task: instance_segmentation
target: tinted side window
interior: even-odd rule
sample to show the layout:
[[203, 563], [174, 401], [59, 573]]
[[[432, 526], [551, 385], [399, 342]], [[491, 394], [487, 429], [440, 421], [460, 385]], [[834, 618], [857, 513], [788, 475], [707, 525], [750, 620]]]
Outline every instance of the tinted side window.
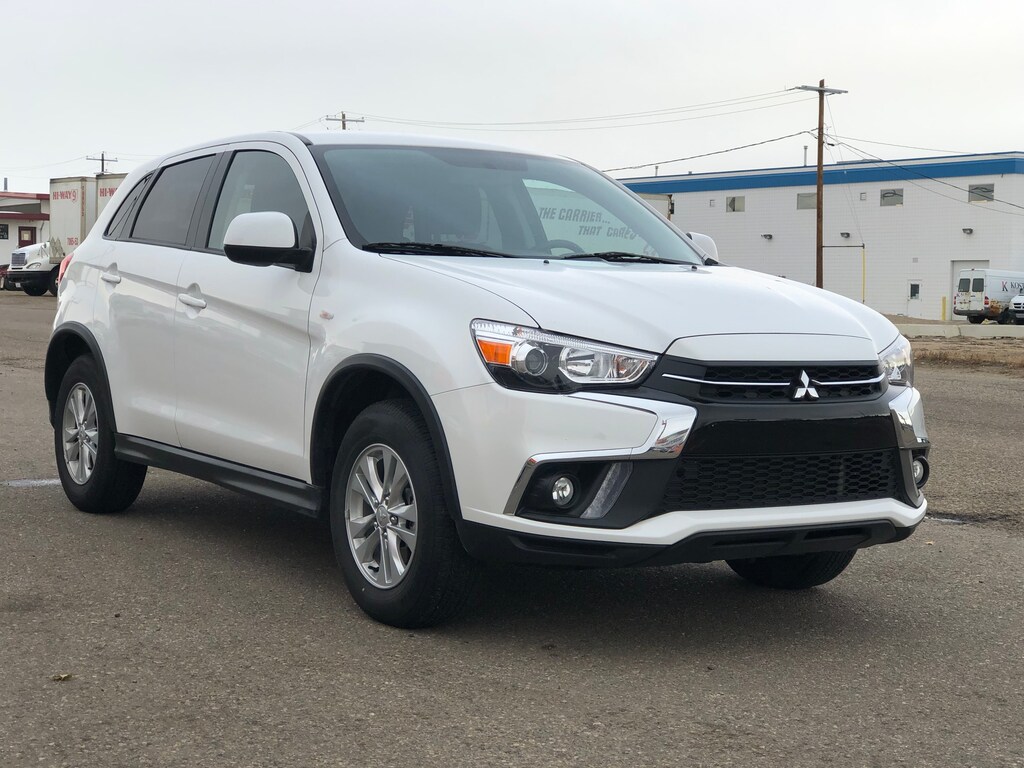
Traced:
[[984, 292], [984, 278], [974, 278], [972, 286], [972, 292]]
[[305, 198], [291, 168], [283, 158], [273, 153], [264, 151], [242, 151], [235, 154], [228, 171], [216, 206], [207, 243], [209, 249], [222, 250], [227, 227], [236, 216], [244, 213], [273, 211], [285, 213], [292, 219], [301, 244], [310, 246], [312, 239], [312, 225]]
[[135, 186], [129, 193], [117, 210], [104, 233], [107, 237], [111, 236], [116, 237], [118, 232], [126, 220], [130, 215], [151, 176], [147, 175], [139, 182]]
[[191, 219], [204, 182], [213, 160], [213, 156], [206, 156], [167, 167], [162, 171], [142, 204], [132, 232], [132, 238], [154, 241], [174, 245], [185, 245]]

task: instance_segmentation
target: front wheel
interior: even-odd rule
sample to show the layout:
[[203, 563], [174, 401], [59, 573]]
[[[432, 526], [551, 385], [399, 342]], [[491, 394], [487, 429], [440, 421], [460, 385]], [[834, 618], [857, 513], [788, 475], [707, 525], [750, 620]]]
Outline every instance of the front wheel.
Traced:
[[728, 560], [728, 565], [741, 577], [755, 584], [779, 589], [796, 590], [808, 589], [829, 582], [845, 570], [854, 557], [856, 550], [835, 552], [824, 552], [799, 555], [787, 555], [759, 558]]
[[22, 287], [25, 293], [30, 296], [36, 297], [44, 295], [47, 291], [47, 287], [46, 283], [30, 283], [24, 283]]
[[434, 626], [452, 617], [464, 606], [475, 584], [477, 567], [461, 544], [443, 495], [440, 470], [432, 440], [422, 417], [412, 403], [406, 400], [387, 400], [369, 406], [353, 421], [338, 451], [331, 482], [330, 521], [335, 553], [350, 593], [363, 611], [381, 623], [407, 628]]
[[58, 474], [67, 497], [78, 509], [91, 513], [114, 513], [122, 511], [132, 504], [140, 492], [147, 472], [147, 466], [121, 461], [114, 453], [113, 411], [92, 357], [82, 356], [74, 360], [64, 376], [55, 405], [54, 444]]
[[51, 272], [47, 285], [47, 289], [52, 296], [56, 297], [58, 294], [58, 270], [54, 268]]

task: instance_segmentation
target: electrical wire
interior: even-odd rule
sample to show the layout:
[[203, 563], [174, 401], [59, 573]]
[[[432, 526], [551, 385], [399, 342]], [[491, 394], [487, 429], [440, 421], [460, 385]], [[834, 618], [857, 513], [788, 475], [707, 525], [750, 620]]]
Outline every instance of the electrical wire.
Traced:
[[[852, 150], [863, 158], [884, 163], [927, 180], [970, 194], [970, 189], [924, 174], [910, 166], [901, 165], [892, 161], [885, 160], [845, 142], [837, 142]], [[989, 200], [1024, 211], [1024, 206], [992, 196]], [[996, 211], [1002, 213], [1011, 213], [1011, 215], [1023, 215], [1005, 211]], [[833, 140], [839, 137], [832, 136]], [[962, 200], [961, 202], [970, 203]]]
[[832, 138], [863, 142], [868, 144], [886, 146], [899, 148], [912, 149], [923, 151], [934, 152], [957, 155], [970, 154], [957, 150], [941, 149], [875, 141], [843, 136], [833, 135]]
[[[863, 231], [861, 227], [854, 203], [850, 186], [844, 184], [843, 186], [851, 215], [855, 223], [855, 229], [859, 239], [863, 244], [864, 240]], [[835, 129], [835, 122], [834, 115], [831, 109], [831, 103], [828, 95], [826, 95], [825, 102], [833, 129]], [[837, 144], [836, 149], [840, 162], [845, 162], [842, 152], [842, 146]], [[828, 145], [829, 154], [835, 163], [835, 157], [832, 152], [832, 147]]]
[[[398, 124], [432, 128], [444, 128], [448, 130], [500, 132], [552, 132], [617, 129], [638, 127], [663, 124], [684, 122], [770, 109], [816, 99], [817, 97], [795, 99], [783, 102], [744, 109], [727, 111], [695, 116], [662, 120], [611, 125], [554, 127], [550, 128], [493, 128], [489, 127], [467, 128], [437, 125], [426, 123], [404, 122]], [[398, 121], [386, 120], [365, 116], [378, 122], [393, 123]]]
[[788, 91], [775, 91], [766, 93], [711, 102], [661, 109], [601, 116], [525, 121], [499, 122], [476, 122], [438, 121], [377, 115], [359, 112], [362, 116], [384, 122], [403, 123], [422, 126], [475, 128], [480, 127], [513, 127], [603, 121], [662, 116], [668, 114], [698, 111], [727, 106], [736, 106], [740, 104], [779, 98], [788, 95]]
[[811, 135], [811, 131], [805, 130], [782, 136], [726, 149], [684, 157], [647, 163], [636, 165], [604, 169], [604, 172], [610, 172], [626, 170], [635, 170], [653, 166], [659, 166], [722, 154], [753, 147], [775, 142], [806, 134]]
[[41, 164], [16, 167], [2, 166], [0, 170], [7, 172], [23, 170], [30, 170], [70, 164], [82, 160], [86, 160], [84, 155], [68, 160], [51, 163], [45, 163]]

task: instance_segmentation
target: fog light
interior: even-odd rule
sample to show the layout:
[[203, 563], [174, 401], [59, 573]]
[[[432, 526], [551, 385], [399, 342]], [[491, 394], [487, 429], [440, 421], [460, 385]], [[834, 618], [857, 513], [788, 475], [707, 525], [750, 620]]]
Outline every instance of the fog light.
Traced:
[[576, 491], [574, 481], [569, 476], [559, 476], [553, 482], [551, 486], [551, 497], [554, 504], [559, 507], [562, 508], [572, 505]]
[[923, 487], [927, 481], [929, 474], [929, 467], [927, 461], [922, 457], [913, 458], [912, 465], [912, 473], [915, 484], [918, 488]]

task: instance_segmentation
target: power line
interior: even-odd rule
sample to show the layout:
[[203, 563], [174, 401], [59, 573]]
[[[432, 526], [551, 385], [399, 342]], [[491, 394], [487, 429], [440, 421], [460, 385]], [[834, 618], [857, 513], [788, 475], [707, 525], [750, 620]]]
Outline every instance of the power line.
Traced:
[[491, 127], [469, 128], [462, 127], [386, 119], [365, 115], [369, 119], [379, 122], [433, 128], [445, 128], [449, 130], [498, 132], [550, 132], [617, 129], [691, 121], [769, 109], [785, 106], [810, 100], [804, 97], [783, 102], [744, 109], [728, 111], [682, 118], [611, 125], [557, 127], [547, 128], [495, 128]]
[[965, 152], [958, 150], [940, 149], [908, 145], [874, 141], [852, 137], [833, 135], [832, 138], [851, 140], [870, 144], [925, 151], [952, 154], [966, 154]]
[[42, 168], [46, 168], [61, 165], [65, 165], [87, 159], [85, 156], [79, 156], [68, 160], [51, 163], [46, 163], [35, 165], [16, 167], [4, 167], [0, 170], [9, 171], [30, 170]]
[[[884, 163], [926, 179], [952, 188], [970, 194], [970, 190], [952, 183], [933, 177], [916, 170], [911, 166], [907, 166], [901, 165], [892, 161], [885, 160], [845, 142], [838, 142], [867, 159], [872, 159]], [[1015, 203], [992, 196], [989, 200], [1023, 210], [1024, 210], [1024, 205]], [[833, 136], [834, 139], [838, 137]]]
[[[966, 205], [972, 205], [969, 201], [959, 197], [954, 197], [933, 188], [924, 185], [909, 179], [904, 179], [904, 181], [909, 184], [932, 194]], [[845, 145], [864, 160], [881, 160], [879, 158], [863, 153], [851, 145], [845, 143]], [[987, 211], [994, 213], [1019, 217], [1024, 217], [1024, 214], [1016, 213], [1012, 211], [1001, 210], [997, 208], [988, 208]], [[938, 180], [921, 174], [917, 174], [933, 181], [940, 181]], [[961, 188], [955, 187], [961, 191], [966, 191]]]
[[437, 127], [511, 127], [604, 121], [659, 116], [667, 114], [705, 110], [725, 106], [735, 106], [739, 104], [778, 98], [787, 95], [788, 91], [775, 91], [766, 93], [723, 100], [654, 110], [598, 116], [527, 121], [495, 122], [478, 122], [438, 121], [368, 114], [364, 113], [366, 117], [386, 122], [405, 123], [424, 126], [429, 125]]
[[606, 169], [603, 172], [610, 172], [626, 170], [635, 170], [658, 165], [662, 165], [718, 155], [775, 142], [806, 134], [811, 134], [811, 131], [805, 130], [782, 136], [726, 149], [679, 158], [658, 161], [636, 165]]

